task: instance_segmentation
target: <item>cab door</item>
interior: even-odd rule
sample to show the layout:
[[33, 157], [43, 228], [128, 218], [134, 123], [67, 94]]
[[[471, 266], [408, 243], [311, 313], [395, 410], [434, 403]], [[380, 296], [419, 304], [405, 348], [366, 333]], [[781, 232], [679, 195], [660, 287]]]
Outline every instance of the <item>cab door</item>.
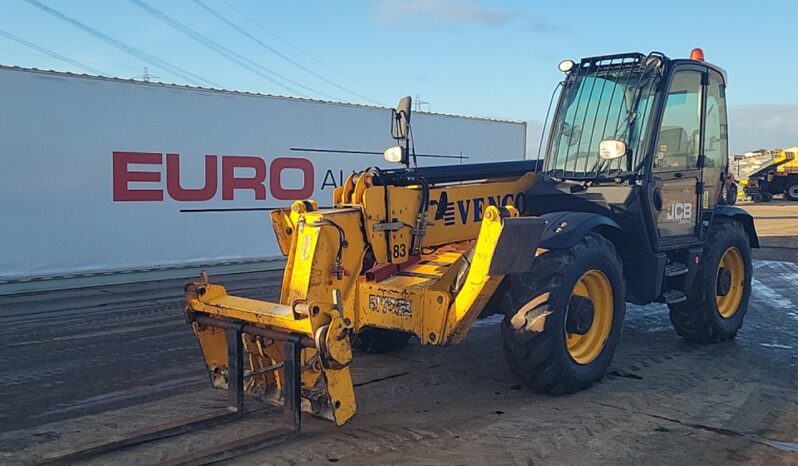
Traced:
[[718, 72], [710, 69], [708, 82], [704, 89], [706, 94], [704, 105], [705, 109], [704, 113], [703, 166], [702, 178], [704, 189], [701, 201], [702, 209], [707, 210], [715, 208], [720, 198], [723, 185], [727, 179], [729, 161], [728, 154], [728, 131], [724, 77]]
[[700, 195], [703, 191], [700, 155], [703, 141], [702, 139], [705, 71], [692, 67], [677, 70], [672, 74], [667, 94], [664, 99], [662, 115], [656, 138], [651, 169], [651, 201], [659, 246], [666, 247], [699, 242], [697, 224], [701, 211]]

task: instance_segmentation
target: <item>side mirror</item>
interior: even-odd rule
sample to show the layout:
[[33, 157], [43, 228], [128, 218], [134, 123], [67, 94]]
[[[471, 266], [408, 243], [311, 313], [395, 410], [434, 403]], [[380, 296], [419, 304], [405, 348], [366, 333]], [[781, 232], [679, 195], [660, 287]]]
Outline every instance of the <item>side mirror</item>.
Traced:
[[392, 110], [392, 118], [393, 122], [392, 127], [392, 138], [399, 140], [406, 140], [409, 136], [408, 128], [410, 123], [412, 99], [409, 95], [401, 99], [396, 109]]
[[599, 147], [599, 158], [605, 160], [613, 160], [625, 156], [627, 150], [625, 142], [618, 140], [611, 139], [601, 140]]
[[400, 163], [407, 164], [407, 152], [404, 147], [397, 145], [387, 148], [384, 152], [384, 159], [388, 162], [396, 163]]

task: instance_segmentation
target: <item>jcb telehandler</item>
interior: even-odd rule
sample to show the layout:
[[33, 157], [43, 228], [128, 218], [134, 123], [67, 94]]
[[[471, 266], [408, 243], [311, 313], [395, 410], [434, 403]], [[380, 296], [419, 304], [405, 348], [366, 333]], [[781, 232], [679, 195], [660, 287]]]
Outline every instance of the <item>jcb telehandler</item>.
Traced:
[[[279, 303], [264, 302], [227, 295], [224, 287], [203, 280], [186, 286], [187, 314], [199, 340], [213, 385], [220, 388], [243, 383], [245, 392], [267, 401], [292, 403], [342, 425], [355, 414], [356, 406], [350, 368], [353, 341], [373, 351], [400, 347], [414, 334], [422, 345], [445, 345], [462, 341], [478, 316], [502, 312], [506, 357], [513, 371], [534, 390], [555, 394], [572, 393], [586, 388], [603, 377], [620, 338], [626, 303], [667, 303], [676, 332], [691, 341], [718, 342], [735, 337], [747, 310], [751, 287], [751, 248], [759, 245], [752, 218], [742, 209], [717, 204], [728, 165], [725, 72], [703, 61], [703, 53], [697, 48], [689, 59], [670, 59], [659, 53], [602, 56], [560, 63], [564, 76], [541, 171], [534, 172], [535, 161], [416, 168], [372, 169], [351, 175], [333, 194], [333, 208], [319, 209], [313, 200], [295, 202], [291, 208], [271, 212], [275, 233], [287, 261]], [[410, 103], [406, 97], [394, 113], [393, 135], [400, 144], [385, 151], [385, 159], [409, 165]], [[468, 215], [458, 215], [457, 209], [469, 209]]]
[[[373, 352], [402, 347], [413, 334], [424, 345], [445, 345], [463, 341], [476, 318], [498, 312], [505, 316], [502, 328], [506, 358], [514, 373], [534, 390], [554, 394], [574, 393], [603, 378], [620, 338], [626, 303], [667, 303], [676, 333], [692, 341], [719, 342], [733, 338], [741, 327], [751, 292], [751, 247], [759, 247], [753, 221], [745, 211], [718, 202], [728, 168], [725, 72], [703, 60], [703, 53], [696, 48], [689, 59], [670, 59], [660, 53], [611, 55], [564, 61], [558, 66], [564, 74], [541, 169], [535, 161], [410, 168], [410, 98], [404, 98], [393, 114], [393, 135], [399, 144], [384, 151], [386, 160], [406, 164], [395, 169], [372, 168], [352, 175], [333, 193], [333, 208], [319, 208], [313, 200], [297, 201], [288, 209], [271, 211], [275, 234], [287, 260], [279, 302], [266, 302], [229, 295], [223, 286], [209, 282], [207, 275], [186, 285], [187, 317], [198, 338], [213, 386], [228, 390], [231, 416], [242, 413], [244, 394], [284, 406], [286, 435], [299, 430], [301, 410], [344, 424], [357, 412], [350, 368], [353, 343]], [[224, 448], [248, 449], [264, 440], [255, 436]]]

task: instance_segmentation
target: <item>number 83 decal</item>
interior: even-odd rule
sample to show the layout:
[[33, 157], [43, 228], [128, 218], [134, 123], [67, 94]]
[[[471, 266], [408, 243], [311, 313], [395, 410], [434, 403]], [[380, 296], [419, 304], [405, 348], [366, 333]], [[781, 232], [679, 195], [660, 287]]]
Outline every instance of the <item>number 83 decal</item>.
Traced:
[[405, 257], [406, 255], [406, 245], [404, 244], [400, 244], [398, 245], [394, 245], [393, 248], [393, 256], [394, 258]]

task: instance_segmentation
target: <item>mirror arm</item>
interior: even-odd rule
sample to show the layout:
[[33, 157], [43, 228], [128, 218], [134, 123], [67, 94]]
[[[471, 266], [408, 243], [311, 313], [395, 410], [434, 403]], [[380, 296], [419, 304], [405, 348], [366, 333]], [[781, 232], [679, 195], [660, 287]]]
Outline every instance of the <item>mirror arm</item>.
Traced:
[[398, 138], [398, 132], [397, 113], [395, 109], [391, 109], [390, 129], [392, 138], [396, 140], [400, 139]]

